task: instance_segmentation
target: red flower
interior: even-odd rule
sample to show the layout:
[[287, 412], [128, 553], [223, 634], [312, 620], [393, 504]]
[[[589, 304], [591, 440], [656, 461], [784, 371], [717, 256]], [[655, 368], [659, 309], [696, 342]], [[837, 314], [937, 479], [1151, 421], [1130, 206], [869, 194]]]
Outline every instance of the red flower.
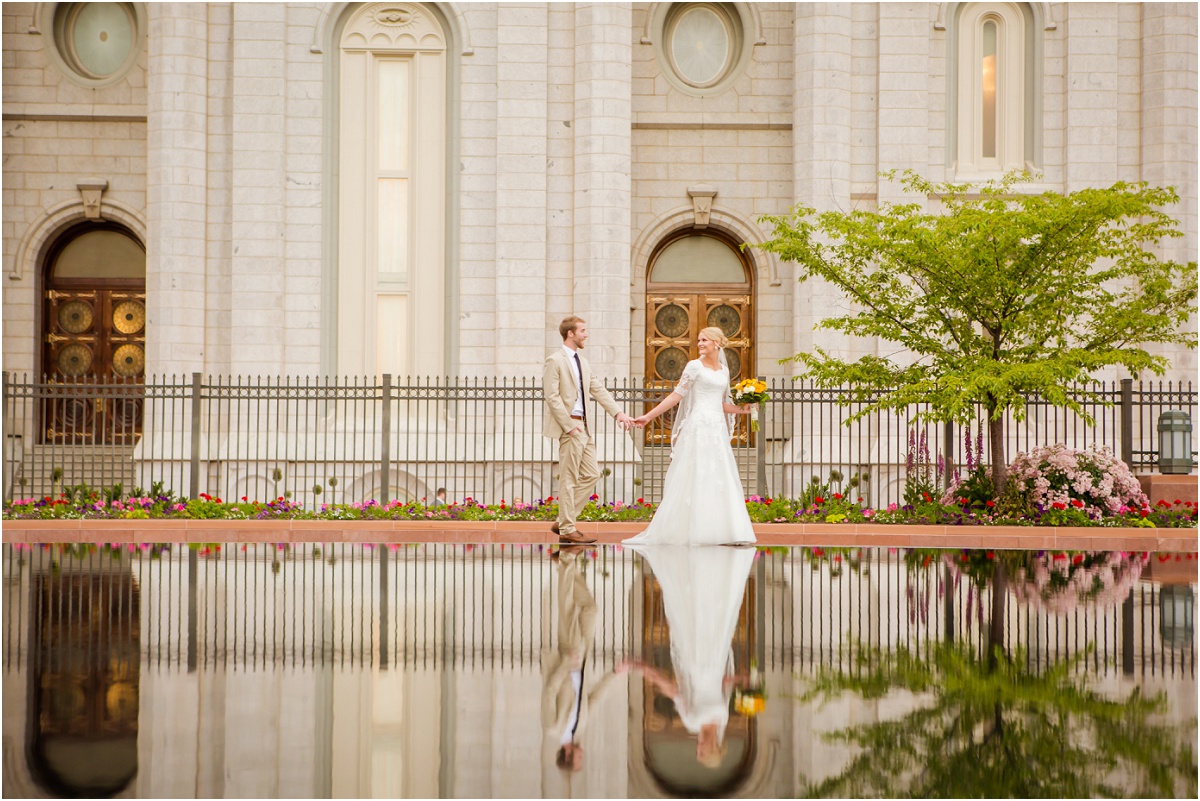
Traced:
[[987, 551], [986, 554], [986, 558], [990, 560], [994, 559], [995, 557], [994, 552], [992, 551]]
[[963, 553], [961, 554], [960, 555], [960, 561], [965, 562], [967, 562], [969, 558], [967, 553]]
[[248, 501], [248, 497], [246, 496], [242, 496], [241, 499], [242, 502], [246, 502]]
[[640, 497], [636, 499], [636, 503], [639, 504], [645, 504], [645, 503], [644, 499]]
[[969, 499], [967, 498], [959, 498], [959, 501], [961, 505], [965, 505], [969, 503]]
[[1149, 511], [1143, 508], [1140, 512], [1140, 516], [1144, 518], [1148, 517]]
[[1085, 505], [1081, 500], [1077, 499], [1072, 499], [1071, 504], [1077, 508], [1081, 508]]
[[598, 500], [599, 498], [598, 494], [593, 493], [593, 494], [589, 496], [589, 499], [593, 501]]
[[1062, 510], [1066, 508], [1065, 504], [1060, 502], [1056, 502], [1052, 504], [1052, 508], [1056, 510]]
[[995, 506], [995, 502], [991, 500], [987, 500], [985, 505], [989, 508], [993, 508]]
[[814, 504], [822, 504], [824, 503], [824, 499], [822, 497], [818, 496], [814, 498]]
[[1075, 554], [1072, 559], [1072, 564], [1077, 565], [1081, 563], [1084, 558], [1082, 554]]
[[819, 557], [824, 555], [824, 552], [822, 548], [812, 548], [812, 555], [815, 557]]
[[836, 494], [833, 494], [833, 499], [836, 500], [840, 500], [844, 497], [840, 494], [838, 493], [834, 493]]
[[858, 503], [862, 503], [864, 499], [862, 497], [858, 497], [856, 501]]
[[923, 497], [926, 502], [928, 502], [932, 501], [932, 500], [931, 496], [927, 493], [922, 493]]

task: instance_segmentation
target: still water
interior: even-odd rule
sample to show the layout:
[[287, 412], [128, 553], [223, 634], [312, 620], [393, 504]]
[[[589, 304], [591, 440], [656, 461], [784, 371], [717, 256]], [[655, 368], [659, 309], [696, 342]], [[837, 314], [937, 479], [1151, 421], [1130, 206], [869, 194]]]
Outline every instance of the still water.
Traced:
[[3, 792], [5, 796], [253, 797], [346, 797], [997, 796], [1196, 795], [1195, 558], [1185, 555], [792, 548], [647, 548], [515, 546], [313, 544], [225, 546], [4, 546]]

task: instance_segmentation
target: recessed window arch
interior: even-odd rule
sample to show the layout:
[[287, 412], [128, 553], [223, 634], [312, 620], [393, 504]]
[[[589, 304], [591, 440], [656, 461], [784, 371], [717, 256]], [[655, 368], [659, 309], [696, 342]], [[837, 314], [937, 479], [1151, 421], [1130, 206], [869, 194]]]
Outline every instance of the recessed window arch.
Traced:
[[995, 176], [1010, 170], [1036, 167], [1040, 162], [1040, 119], [1041, 97], [1040, 34], [1029, 6], [1023, 3], [967, 3], [956, 8], [950, 44], [950, 110], [949, 119], [950, 161], [958, 178]]
[[347, 20], [338, 41], [337, 336], [337, 372], [345, 373], [439, 374], [444, 370], [447, 156], [447, 34], [437, 15], [424, 5], [404, 3], [377, 3], [360, 6]]

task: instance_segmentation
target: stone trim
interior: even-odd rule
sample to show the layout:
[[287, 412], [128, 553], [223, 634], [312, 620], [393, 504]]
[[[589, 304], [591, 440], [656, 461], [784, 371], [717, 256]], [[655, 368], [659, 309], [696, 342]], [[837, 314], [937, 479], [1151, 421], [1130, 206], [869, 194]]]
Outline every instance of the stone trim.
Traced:
[[[644, 287], [649, 260], [655, 248], [664, 238], [682, 230], [695, 230], [695, 210], [693, 204], [689, 203], [675, 208], [661, 215], [643, 230], [634, 243], [631, 256], [632, 276], [631, 288]], [[715, 206], [709, 210], [708, 227], [725, 232], [737, 241], [761, 245], [768, 239], [753, 222], [728, 209]], [[767, 286], [777, 287], [783, 285], [776, 255], [753, 247], [748, 251], [760, 281], [765, 277]]]
[[[19, 244], [8, 276], [10, 280], [20, 281], [28, 275], [36, 275], [39, 262], [48, 243], [73, 224], [89, 220], [82, 196], [63, 202], [48, 209], [28, 226]], [[105, 198], [99, 218], [119, 223], [130, 229], [144, 244], [147, 240], [147, 225], [144, 213], [112, 198]]]
[[[324, 54], [328, 43], [337, 41], [333, 27], [337, 25], [344, 12], [351, 6], [363, 4], [351, 2], [325, 3], [320, 10], [320, 16], [313, 30], [313, 39], [309, 49], [312, 54]], [[451, 24], [450, 30], [446, 32], [447, 40], [459, 43], [462, 47], [460, 54], [466, 56], [474, 55], [474, 49], [471, 43], [470, 32], [465, 16], [457, 4], [450, 2], [431, 3], [440, 9]]]
[[144, 115], [102, 115], [92, 114], [88, 115], [70, 114], [42, 114], [6, 113], [2, 115], [2, 121], [55, 122], [96, 122], [147, 123], [148, 117]]

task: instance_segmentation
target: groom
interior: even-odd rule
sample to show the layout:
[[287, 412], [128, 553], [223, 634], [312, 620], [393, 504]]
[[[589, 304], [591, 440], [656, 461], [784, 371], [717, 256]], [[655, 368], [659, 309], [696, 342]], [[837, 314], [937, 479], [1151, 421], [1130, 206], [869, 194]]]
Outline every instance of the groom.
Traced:
[[628, 432], [634, 421], [621, 411], [600, 380], [591, 373], [588, 362], [581, 354], [588, 336], [584, 319], [576, 316], [567, 316], [558, 327], [564, 345], [545, 360], [543, 383], [545, 410], [543, 436], [559, 440], [559, 516], [551, 528], [563, 542], [584, 544], [596, 541], [576, 532], [576, 518], [589, 499], [600, 476], [593, 434], [595, 425], [587, 416], [587, 396], [591, 396]]

